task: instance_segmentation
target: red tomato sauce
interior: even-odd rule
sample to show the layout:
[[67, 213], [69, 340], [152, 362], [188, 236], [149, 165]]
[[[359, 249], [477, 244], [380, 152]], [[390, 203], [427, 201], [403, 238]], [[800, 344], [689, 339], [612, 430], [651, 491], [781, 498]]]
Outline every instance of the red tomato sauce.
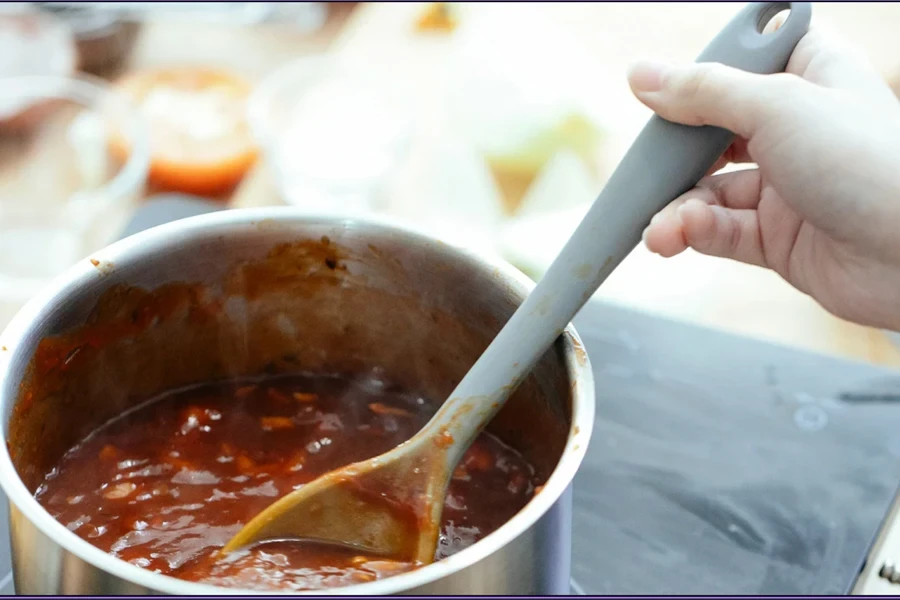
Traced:
[[[343, 547], [301, 542], [270, 542], [223, 557], [216, 552], [248, 521], [280, 497], [330, 470], [386, 452], [414, 435], [437, 409], [437, 404], [376, 380], [318, 376], [290, 376], [249, 381], [209, 384], [169, 393], [150, 401], [104, 425], [69, 451], [38, 487], [36, 498], [58, 521], [95, 546], [119, 558], [152, 571], [192, 581], [255, 590], [306, 590], [336, 587], [371, 581], [414, 569], [419, 565], [363, 555]], [[532, 498], [538, 484], [533, 469], [520, 454], [487, 432], [480, 435], [455, 471], [443, 511], [443, 521], [436, 557], [438, 561], [476, 542], [506, 522]]]

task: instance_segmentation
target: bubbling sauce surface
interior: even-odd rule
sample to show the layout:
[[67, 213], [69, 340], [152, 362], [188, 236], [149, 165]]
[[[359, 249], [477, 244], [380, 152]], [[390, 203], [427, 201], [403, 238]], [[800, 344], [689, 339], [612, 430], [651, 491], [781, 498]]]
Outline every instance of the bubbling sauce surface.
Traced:
[[[165, 394], [109, 422], [69, 451], [38, 487], [36, 498], [58, 521], [95, 546], [132, 564], [174, 577], [228, 587], [261, 590], [305, 590], [337, 587], [372, 581], [414, 569], [419, 565], [359, 554], [341, 547], [299, 542], [268, 542], [223, 558], [216, 552], [247, 522], [281, 496], [331, 470], [388, 451], [415, 434], [438, 408], [436, 404], [386, 385], [378, 380], [314, 376], [291, 376], [250, 381], [210, 384]], [[445, 504], [436, 560], [467, 547], [504, 524], [532, 498], [537, 487], [533, 469], [520, 454], [486, 432], [480, 435], [454, 473]]]

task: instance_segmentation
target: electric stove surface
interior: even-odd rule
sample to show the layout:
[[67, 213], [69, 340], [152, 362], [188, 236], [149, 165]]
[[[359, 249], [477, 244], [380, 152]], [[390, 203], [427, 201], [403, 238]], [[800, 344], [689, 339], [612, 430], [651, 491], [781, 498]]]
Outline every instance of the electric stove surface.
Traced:
[[[844, 594], [850, 591], [894, 498], [900, 475], [900, 373], [781, 347], [592, 301], [574, 321], [593, 364], [597, 394], [597, 416], [590, 448], [574, 485], [572, 592], [582, 594]], [[179, 217], [202, 213], [219, 207], [179, 197], [145, 203], [129, 227], [128, 234]], [[0, 499], [0, 594], [12, 592], [5, 497]]]
[[842, 594], [850, 592], [893, 500], [900, 477], [900, 372], [839, 360], [658, 318], [593, 302], [574, 320], [592, 363], [596, 381], [597, 415], [591, 446], [574, 484], [573, 587], [586, 594]]

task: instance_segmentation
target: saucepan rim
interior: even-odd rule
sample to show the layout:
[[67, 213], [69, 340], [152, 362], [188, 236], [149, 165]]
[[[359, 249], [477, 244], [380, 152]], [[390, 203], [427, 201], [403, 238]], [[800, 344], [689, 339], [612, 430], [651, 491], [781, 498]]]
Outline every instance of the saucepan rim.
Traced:
[[[139, 260], [152, 260], [153, 254], [175, 243], [181, 243], [195, 235], [247, 226], [339, 224], [378, 228], [420, 242], [440, 243], [444, 248], [493, 272], [524, 296], [535, 284], [520, 271], [502, 259], [471, 251], [392, 219], [379, 216], [350, 218], [327, 212], [286, 207], [238, 209], [197, 216], [158, 226], [119, 241], [82, 260], [60, 276], [26, 305], [0, 336], [0, 380], [3, 386], [0, 396], [0, 409], [3, 415], [11, 414], [18, 384], [9, 385], [10, 370], [23, 358], [18, 356], [18, 348], [42, 323], [54, 307], [58, 307], [72, 291], [110, 274], [96, 268], [91, 260], [98, 260], [115, 270]], [[445, 578], [494, 554], [530, 528], [555, 504], [570, 485], [586, 453], [594, 420], [595, 402], [592, 370], [579, 335], [571, 324], [565, 330], [565, 367], [572, 381], [571, 423], [563, 453], [542, 491], [500, 528], [470, 547], [450, 557], [415, 570], [377, 581], [307, 593], [336, 595], [355, 594], [390, 595], [417, 588]], [[40, 531], [64, 549], [101, 570], [152, 591], [180, 595], [261, 594], [256, 590], [234, 589], [187, 581], [149, 571], [108, 554], [79, 537], [51, 516], [35, 499], [23, 483], [13, 465], [7, 446], [8, 418], [4, 417], [0, 434], [0, 484], [13, 505]], [[272, 595], [305, 593], [306, 592], [268, 592]]]

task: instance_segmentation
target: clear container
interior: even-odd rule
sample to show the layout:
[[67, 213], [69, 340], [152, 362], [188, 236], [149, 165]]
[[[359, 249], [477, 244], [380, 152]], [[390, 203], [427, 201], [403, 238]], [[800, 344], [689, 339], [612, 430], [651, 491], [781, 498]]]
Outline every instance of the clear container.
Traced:
[[[114, 240], [127, 222], [143, 191], [149, 162], [148, 136], [141, 119], [127, 100], [101, 81], [86, 77], [21, 76], [0, 79], [0, 327], [4, 326], [10, 315], [48, 281], [75, 262]], [[117, 156], [108, 142], [113, 131], [129, 149], [127, 156]]]
[[285, 202], [293, 205], [356, 214], [379, 210], [382, 206], [387, 178], [408, 153], [412, 123], [402, 95], [386, 78], [369, 68], [355, 67], [326, 58], [314, 57], [301, 59], [276, 71], [261, 83], [249, 101], [248, 112], [249, 123]]

